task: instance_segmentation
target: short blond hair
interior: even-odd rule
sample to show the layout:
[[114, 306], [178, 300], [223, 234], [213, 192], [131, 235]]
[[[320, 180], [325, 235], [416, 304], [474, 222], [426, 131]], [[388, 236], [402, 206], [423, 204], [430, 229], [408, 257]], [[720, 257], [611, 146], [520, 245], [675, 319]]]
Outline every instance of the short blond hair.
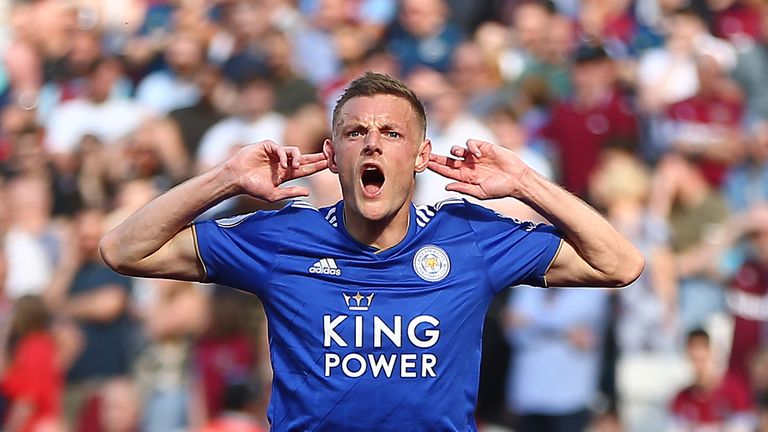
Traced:
[[402, 82], [386, 74], [372, 72], [368, 71], [351, 82], [337, 102], [334, 108], [332, 118], [332, 127], [334, 135], [338, 126], [339, 118], [343, 106], [351, 99], [356, 97], [373, 96], [381, 94], [386, 95], [392, 95], [406, 100], [411, 106], [419, 121], [422, 134], [422, 138], [426, 136], [426, 126], [427, 124], [425, 108], [415, 92]]
[[606, 206], [617, 200], [631, 200], [641, 202], [646, 202], [650, 189], [650, 173], [646, 166], [636, 157], [625, 152], [612, 152], [607, 154], [592, 176], [591, 183], [592, 195], [601, 205]]

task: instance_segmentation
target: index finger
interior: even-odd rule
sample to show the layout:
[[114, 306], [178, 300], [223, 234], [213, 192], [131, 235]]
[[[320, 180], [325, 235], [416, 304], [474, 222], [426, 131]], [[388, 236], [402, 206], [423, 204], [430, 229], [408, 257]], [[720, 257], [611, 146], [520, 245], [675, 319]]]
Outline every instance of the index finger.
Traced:
[[323, 170], [328, 167], [328, 160], [324, 158], [316, 162], [302, 163], [300, 167], [290, 170], [291, 178], [298, 178], [307, 176]]
[[440, 165], [446, 166], [452, 168], [460, 168], [462, 164], [462, 161], [457, 159], [446, 156], [430, 153], [430, 161]]
[[302, 165], [321, 161], [326, 159], [326, 155], [325, 154], [320, 152], [321, 153], [302, 154], [300, 158], [300, 162]]

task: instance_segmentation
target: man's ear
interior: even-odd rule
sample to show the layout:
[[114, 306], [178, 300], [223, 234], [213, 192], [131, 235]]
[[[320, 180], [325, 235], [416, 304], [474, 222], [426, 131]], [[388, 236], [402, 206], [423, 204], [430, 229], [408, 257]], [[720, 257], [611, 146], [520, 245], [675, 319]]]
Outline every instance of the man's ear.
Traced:
[[323, 152], [328, 162], [328, 167], [331, 172], [338, 174], [338, 167], [336, 163], [335, 156], [335, 151], [333, 147], [333, 142], [329, 139], [325, 139], [323, 145]]
[[416, 158], [415, 169], [416, 172], [423, 172], [427, 167], [428, 163], [430, 159], [432, 145], [430, 139], [425, 139], [420, 148]]

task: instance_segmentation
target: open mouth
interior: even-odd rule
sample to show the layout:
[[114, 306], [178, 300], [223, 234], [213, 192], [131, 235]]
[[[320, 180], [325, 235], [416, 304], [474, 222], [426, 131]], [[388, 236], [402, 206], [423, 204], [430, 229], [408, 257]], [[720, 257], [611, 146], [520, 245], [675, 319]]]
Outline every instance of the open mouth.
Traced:
[[385, 180], [384, 172], [379, 167], [371, 165], [365, 165], [361, 174], [361, 180], [364, 192], [368, 196], [377, 196], [380, 192]]

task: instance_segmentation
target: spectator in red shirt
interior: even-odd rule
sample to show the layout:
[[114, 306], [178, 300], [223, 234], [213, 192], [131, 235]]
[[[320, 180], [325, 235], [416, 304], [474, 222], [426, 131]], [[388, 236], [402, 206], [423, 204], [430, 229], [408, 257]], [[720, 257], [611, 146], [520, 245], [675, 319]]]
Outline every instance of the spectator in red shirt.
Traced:
[[60, 414], [60, 409], [63, 380], [56, 345], [50, 330], [50, 314], [39, 296], [23, 296], [15, 302], [8, 340], [9, 365], [0, 381], [0, 387], [3, 393], [10, 401], [10, 409], [1, 430], [7, 432], [33, 432], [56, 421]]
[[[228, 385], [237, 382], [241, 382], [248, 377], [261, 372], [259, 368], [265, 365], [260, 356], [267, 352], [267, 347], [257, 347], [246, 321], [241, 318], [249, 313], [248, 300], [237, 293], [233, 293], [217, 290], [212, 297], [211, 304], [209, 329], [199, 340], [193, 352], [194, 369], [204, 403], [206, 418], [211, 419], [218, 417], [223, 409], [222, 404], [224, 393]], [[264, 335], [257, 340], [263, 343], [268, 338]], [[264, 326], [260, 325], [258, 331], [264, 331]], [[259, 319], [264, 319], [260, 314]]]
[[726, 298], [729, 309], [733, 317], [734, 325], [729, 365], [729, 373], [749, 380], [750, 368], [760, 351], [765, 348], [766, 332], [766, 322], [768, 322], [768, 314], [763, 306], [768, 298], [768, 206], [755, 206], [744, 215], [735, 217], [729, 225], [729, 232], [734, 241], [745, 240], [742, 244], [738, 244], [724, 256], [726, 264], [737, 263], [733, 273], [729, 275], [729, 287]]
[[553, 108], [550, 121], [542, 130], [544, 136], [551, 140], [560, 157], [562, 184], [573, 193], [583, 196], [586, 192], [588, 180], [597, 165], [601, 152], [609, 145], [620, 141], [633, 142], [637, 139], [637, 127], [635, 115], [628, 101], [615, 87], [616, 74], [614, 64], [601, 46], [581, 46], [576, 52], [571, 73], [574, 90], [573, 97], [557, 104]]
[[709, 0], [708, 3], [714, 14], [714, 32], [715, 36], [733, 41], [736, 45], [745, 44], [761, 38], [761, 21], [759, 6], [757, 1], [731, 0]]
[[672, 420], [671, 431], [714, 431], [743, 432], [754, 431], [756, 424], [756, 418], [747, 383], [732, 375], [720, 376], [714, 362], [708, 333], [700, 328], [690, 331], [687, 340], [686, 349], [693, 368], [694, 380], [692, 385], [682, 390], [674, 399], [671, 406]]
[[742, 92], [734, 81], [728, 77], [724, 64], [712, 56], [702, 55], [697, 58], [697, 72], [699, 79], [699, 89], [695, 96], [668, 106], [663, 130], [668, 147], [695, 158], [709, 182], [716, 186], [720, 185], [728, 167], [740, 154], [742, 136], [740, 128], [742, 123], [744, 108]]

